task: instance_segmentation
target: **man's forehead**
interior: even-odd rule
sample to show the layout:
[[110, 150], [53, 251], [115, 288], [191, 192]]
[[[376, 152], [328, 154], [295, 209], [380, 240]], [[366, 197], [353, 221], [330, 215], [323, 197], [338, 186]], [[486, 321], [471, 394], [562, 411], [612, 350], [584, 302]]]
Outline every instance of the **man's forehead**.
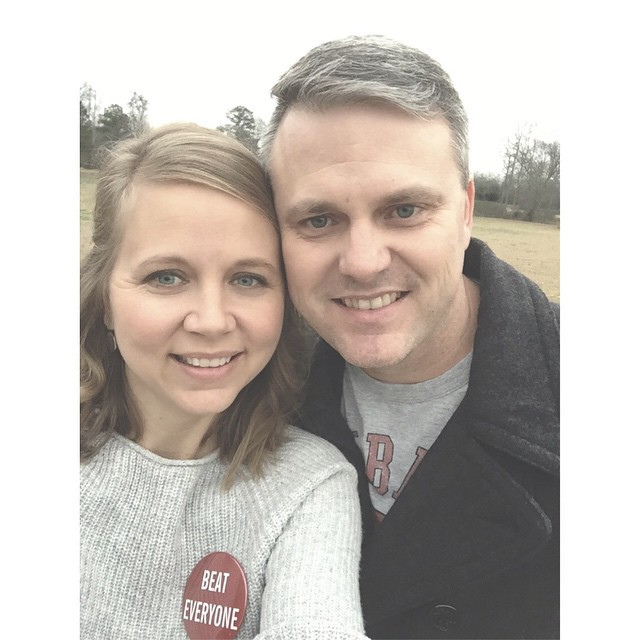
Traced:
[[295, 107], [287, 113], [276, 135], [270, 157], [270, 172], [274, 178], [285, 178], [285, 174], [298, 169], [353, 162], [389, 163], [389, 165], [420, 164], [430, 156], [439, 156], [440, 160], [447, 156], [454, 162], [451, 132], [447, 122], [441, 119], [425, 120], [402, 112], [398, 109], [383, 108], [377, 105], [350, 105], [334, 107], [323, 111], [313, 111], [305, 107]]
[[448, 122], [443, 117], [423, 118], [406, 112], [398, 107], [384, 104], [365, 103], [345, 104], [334, 105], [321, 109], [313, 109], [304, 105], [296, 105], [289, 109], [282, 119], [274, 138], [271, 158], [280, 153], [286, 153], [292, 148], [309, 147], [313, 144], [319, 146], [322, 141], [323, 136], [338, 132], [341, 142], [352, 140], [361, 142], [368, 139], [382, 138], [387, 131], [387, 143], [392, 145], [396, 134], [406, 133], [411, 136], [418, 131], [429, 131], [431, 135], [436, 135], [448, 145], [452, 140], [452, 133]]
[[275, 135], [283, 128], [285, 124], [289, 127], [300, 122], [307, 122], [313, 120], [317, 122], [329, 121], [335, 117], [341, 118], [354, 114], [360, 116], [367, 115], [371, 117], [396, 117], [409, 122], [413, 121], [417, 124], [428, 122], [439, 121], [448, 126], [447, 120], [443, 116], [433, 115], [429, 116], [412, 113], [397, 105], [380, 100], [368, 99], [349, 101], [338, 101], [331, 103], [313, 104], [297, 103], [288, 108], [283, 117]]

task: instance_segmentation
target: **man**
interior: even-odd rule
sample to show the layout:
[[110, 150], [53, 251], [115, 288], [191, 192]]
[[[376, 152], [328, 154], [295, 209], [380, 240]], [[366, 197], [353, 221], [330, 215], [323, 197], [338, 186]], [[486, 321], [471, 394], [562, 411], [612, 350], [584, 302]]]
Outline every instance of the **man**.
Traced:
[[309, 52], [282, 77], [272, 91], [278, 102], [261, 151], [273, 184], [290, 291], [296, 307], [319, 336], [300, 425], [334, 443], [358, 470], [365, 531], [361, 572], [361, 596], [368, 634], [373, 638], [558, 638], [559, 634], [559, 352], [558, 312], [536, 285], [502, 261], [483, 243], [471, 238], [475, 188], [468, 169], [467, 119], [459, 97], [442, 67], [422, 52], [380, 37], [355, 37], [323, 44]]

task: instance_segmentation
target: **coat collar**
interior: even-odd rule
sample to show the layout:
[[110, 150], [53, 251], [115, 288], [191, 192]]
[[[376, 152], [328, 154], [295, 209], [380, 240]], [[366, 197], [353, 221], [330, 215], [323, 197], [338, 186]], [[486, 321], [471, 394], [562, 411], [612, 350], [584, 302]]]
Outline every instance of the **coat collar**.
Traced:
[[473, 435], [508, 454], [553, 474], [559, 474], [559, 308], [550, 304], [539, 288], [509, 265], [498, 259], [485, 243], [473, 239], [465, 257], [465, 274], [480, 283], [481, 296], [467, 398], [469, 416], [473, 416]]

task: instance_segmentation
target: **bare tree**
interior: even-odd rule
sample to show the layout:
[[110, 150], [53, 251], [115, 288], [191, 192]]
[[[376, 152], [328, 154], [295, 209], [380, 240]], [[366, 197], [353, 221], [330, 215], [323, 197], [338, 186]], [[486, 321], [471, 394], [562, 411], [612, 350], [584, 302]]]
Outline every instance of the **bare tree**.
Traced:
[[97, 108], [96, 92], [88, 83], [84, 83], [80, 89], [80, 99], [79, 103], [80, 111], [80, 165], [89, 168], [93, 167], [93, 157], [96, 140]]
[[80, 89], [80, 101], [84, 106], [88, 119], [94, 128], [97, 123], [97, 116], [98, 108], [95, 89], [93, 89], [91, 85], [85, 82]]
[[531, 135], [531, 127], [527, 126], [526, 128], [518, 130], [515, 134], [513, 139], [508, 141], [505, 148], [504, 163], [505, 172], [503, 182], [503, 187], [502, 202], [507, 205], [515, 205], [519, 185], [521, 178], [521, 170], [527, 151], [526, 151]]
[[131, 132], [135, 134], [138, 134], [148, 129], [147, 114], [148, 101], [141, 95], [135, 92], [134, 92], [128, 104], [129, 111], [128, 109], [129, 124]]
[[532, 220], [535, 213], [541, 209], [559, 207], [560, 157], [560, 144], [556, 141], [550, 143], [532, 137], [531, 132], [519, 131], [508, 143], [505, 149], [504, 162], [505, 171], [503, 182], [502, 202], [507, 205], [516, 206], [525, 213], [525, 219]]

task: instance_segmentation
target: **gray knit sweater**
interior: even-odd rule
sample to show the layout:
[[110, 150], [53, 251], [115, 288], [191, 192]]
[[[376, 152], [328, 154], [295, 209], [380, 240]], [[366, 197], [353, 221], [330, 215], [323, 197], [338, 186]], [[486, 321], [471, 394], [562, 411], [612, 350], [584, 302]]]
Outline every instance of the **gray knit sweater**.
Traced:
[[219, 550], [233, 555], [244, 568], [248, 586], [248, 605], [238, 638], [283, 639], [364, 639], [358, 588], [361, 524], [354, 469], [331, 444], [291, 426], [285, 444], [273, 454], [262, 476], [255, 479], [243, 467], [228, 493], [219, 490], [226, 467], [215, 453], [199, 460], [169, 460], [156, 455], [117, 434], [87, 463], [81, 466], [81, 638], [101, 640], [187, 639], [183, 619], [182, 594], [189, 574], [203, 556]]

